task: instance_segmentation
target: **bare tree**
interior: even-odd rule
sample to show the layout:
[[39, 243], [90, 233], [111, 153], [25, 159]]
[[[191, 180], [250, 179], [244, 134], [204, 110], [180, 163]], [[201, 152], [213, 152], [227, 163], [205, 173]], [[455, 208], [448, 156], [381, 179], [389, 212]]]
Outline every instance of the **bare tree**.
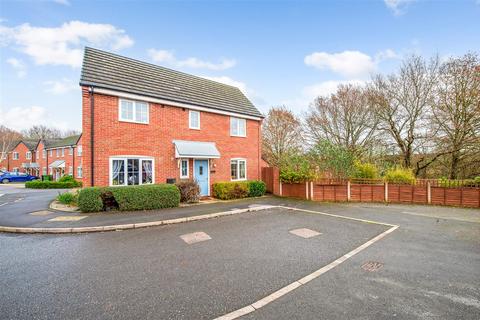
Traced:
[[[431, 108], [432, 98], [437, 80], [437, 74], [439, 63], [436, 57], [427, 62], [421, 56], [412, 56], [403, 61], [398, 73], [387, 76], [375, 75], [370, 86], [370, 95], [371, 101], [375, 107], [375, 112], [379, 122], [379, 130], [388, 133], [393, 143], [397, 148], [401, 156], [403, 165], [411, 168], [415, 167], [416, 174], [425, 169], [442, 154], [432, 154], [432, 138], [435, 134], [428, 122]], [[423, 156], [417, 157], [414, 164], [414, 154]]]
[[275, 108], [271, 108], [263, 122], [262, 129], [262, 143], [263, 157], [270, 165], [280, 167], [289, 156], [296, 153], [302, 149], [303, 140], [302, 133], [301, 121], [289, 110], [284, 106]]
[[48, 127], [44, 125], [35, 125], [30, 128], [22, 131], [22, 133], [26, 138], [33, 139], [55, 139], [63, 137], [62, 133], [60, 130], [53, 128]]
[[438, 127], [438, 137], [437, 141], [440, 150], [449, 151], [448, 159], [449, 171], [448, 169], [449, 178], [454, 179], [459, 178], [460, 166], [480, 164], [477, 156], [480, 151], [480, 60], [478, 54], [466, 54], [465, 56], [457, 58], [452, 58], [441, 65], [439, 72], [439, 80], [435, 97], [435, 104], [432, 110], [433, 123]]
[[0, 162], [6, 159], [7, 157], [7, 153], [14, 147], [16, 142], [17, 142], [22, 138], [21, 134], [3, 125], [0, 125]]
[[359, 86], [347, 85], [341, 85], [334, 94], [328, 97], [318, 97], [310, 108], [306, 115], [306, 129], [314, 143], [325, 140], [331, 141], [336, 145], [344, 147], [358, 156], [371, 149], [376, 136], [377, 119], [365, 89]]

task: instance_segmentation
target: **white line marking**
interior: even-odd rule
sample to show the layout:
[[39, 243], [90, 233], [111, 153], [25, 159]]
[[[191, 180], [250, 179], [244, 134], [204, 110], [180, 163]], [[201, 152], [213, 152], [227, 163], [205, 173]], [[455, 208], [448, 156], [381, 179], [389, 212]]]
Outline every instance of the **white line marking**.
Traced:
[[0, 197], [4, 195], [5, 194], [0, 194]]
[[358, 253], [369, 247], [371, 245], [396, 230], [400, 226], [385, 223], [368, 220], [354, 218], [331, 214], [308, 210], [286, 207], [278, 206], [278, 208], [300, 211], [325, 215], [338, 218], [351, 220], [380, 225], [390, 226], [391, 228], [378, 235], [356, 248], [325, 266], [302, 278], [293, 282], [286, 286], [255, 302], [247, 306], [224, 315], [216, 318], [213, 320], [232, 320], [252, 312], [276, 300], [286, 294], [311, 281], [339, 265]]
[[3, 206], [8, 204], [8, 202], [0, 204], [0, 206]]

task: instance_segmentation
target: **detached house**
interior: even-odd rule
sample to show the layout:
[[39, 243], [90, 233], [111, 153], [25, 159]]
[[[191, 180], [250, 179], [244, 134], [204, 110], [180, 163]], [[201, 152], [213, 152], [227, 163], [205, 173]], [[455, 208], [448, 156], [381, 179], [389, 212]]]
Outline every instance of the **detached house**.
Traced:
[[12, 148], [7, 152], [6, 157], [2, 162], [0, 167], [8, 171], [17, 172], [23, 172], [28, 173], [34, 175], [38, 175], [38, 166], [35, 165], [36, 149], [38, 144], [38, 140], [24, 139], [25, 140], [20, 140], [14, 144]]
[[184, 179], [194, 179], [199, 183], [202, 195], [209, 195], [212, 183], [219, 181], [260, 179], [261, 154], [260, 145], [262, 115], [238, 88], [184, 73], [91, 48], [86, 48], [81, 75], [83, 122], [83, 186], [130, 185], [172, 182]]

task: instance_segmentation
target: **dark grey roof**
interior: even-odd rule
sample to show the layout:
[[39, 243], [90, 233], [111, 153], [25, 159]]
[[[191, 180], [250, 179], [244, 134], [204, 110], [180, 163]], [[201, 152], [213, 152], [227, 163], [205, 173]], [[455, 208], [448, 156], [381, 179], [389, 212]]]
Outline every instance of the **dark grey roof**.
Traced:
[[55, 148], [59, 147], [72, 146], [77, 144], [81, 136], [82, 135], [73, 135], [75, 136], [70, 136], [62, 139], [56, 140], [46, 140], [45, 143], [46, 148]]
[[209, 108], [252, 116], [263, 117], [262, 115], [241, 91], [235, 87], [152, 64], [132, 59], [96, 49], [86, 47], [84, 57], [80, 85], [91, 86], [136, 94]]
[[22, 142], [26, 145], [29, 150], [35, 150], [39, 142], [39, 139], [23, 139]]

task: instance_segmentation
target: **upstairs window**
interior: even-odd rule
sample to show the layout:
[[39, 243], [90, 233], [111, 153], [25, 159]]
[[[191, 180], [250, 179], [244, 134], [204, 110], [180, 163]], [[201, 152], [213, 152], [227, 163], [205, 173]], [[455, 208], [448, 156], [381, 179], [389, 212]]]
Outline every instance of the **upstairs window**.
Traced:
[[69, 155], [73, 155], [73, 148], [71, 147], [69, 147]]
[[45, 150], [43, 150], [42, 154], [42, 158], [45, 159], [47, 154], [47, 151]]
[[26, 159], [31, 159], [32, 154], [31, 153], [29, 150], [27, 153], [26, 151]]
[[53, 151], [51, 148], [49, 151], [49, 156], [52, 157], [53, 155]]
[[78, 156], [82, 156], [82, 150], [83, 152], [82, 147], [80, 144], [77, 148], [77, 154]]
[[230, 135], [233, 136], [246, 137], [246, 121], [247, 120], [238, 118], [232, 117], [230, 119]]
[[149, 124], [149, 107], [147, 103], [138, 101], [134, 101], [122, 99], [120, 99], [119, 112], [119, 120], [122, 121]]
[[61, 156], [64, 157], [65, 151], [65, 150], [63, 147], [61, 150]]
[[60, 149], [56, 149], [56, 156], [59, 157], [60, 155]]
[[198, 111], [189, 110], [189, 128], [191, 129], [195, 129], [199, 130], [200, 128], [200, 112]]
[[17, 152], [13, 152], [13, 160], [18, 160], [19, 158], [19, 153]]
[[232, 159], [231, 162], [231, 180], [246, 180], [246, 160], [244, 159]]

